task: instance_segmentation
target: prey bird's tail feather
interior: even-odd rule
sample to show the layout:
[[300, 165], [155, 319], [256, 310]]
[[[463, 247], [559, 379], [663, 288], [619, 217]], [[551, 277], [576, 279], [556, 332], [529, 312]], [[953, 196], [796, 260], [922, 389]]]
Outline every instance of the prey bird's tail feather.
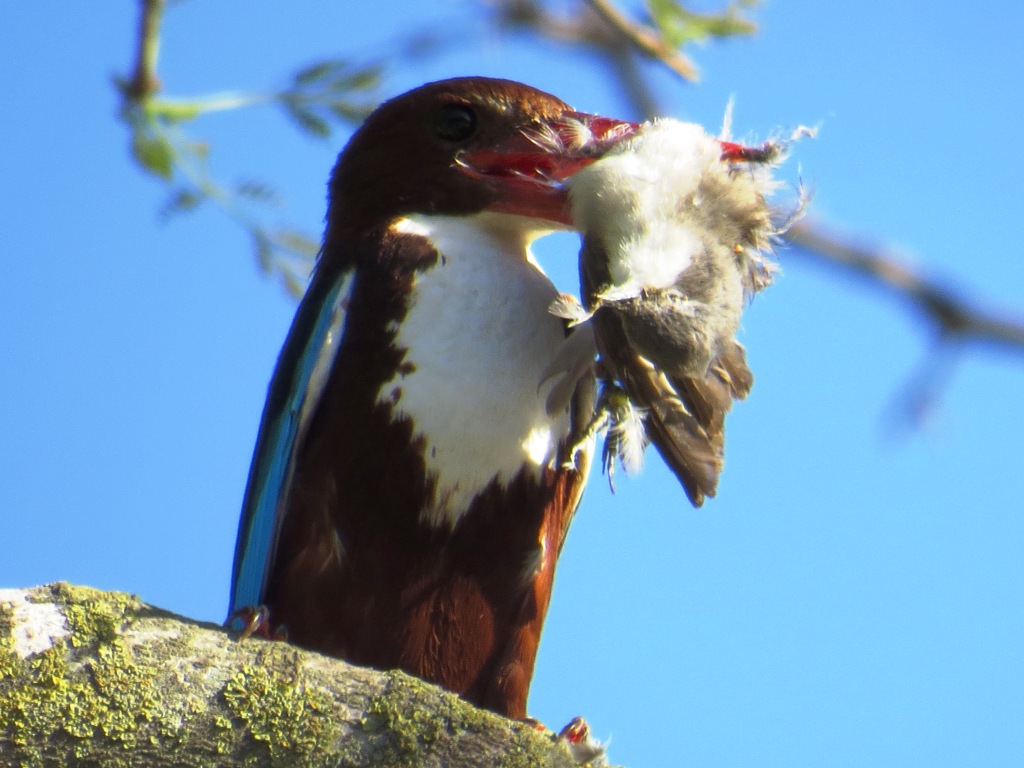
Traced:
[[603, 327], [597, 337], [605, 374], [619, 383], [632, 401], [646, 410], [644, 422], [647, 435], [682, 486], [692, 504], [700, 507], [706, 498], [714, 496], [723, 466], [725, 417], [735, 399], [741, 399], [749, 393], [754, 379], [747, 366], [743, 347], [735, 342], [715, 359], [704, 378], [688, 377], [670, 378], [621, 341], [624, 334], [620, 318], [610, 311], [598, 310], [593, 320]]

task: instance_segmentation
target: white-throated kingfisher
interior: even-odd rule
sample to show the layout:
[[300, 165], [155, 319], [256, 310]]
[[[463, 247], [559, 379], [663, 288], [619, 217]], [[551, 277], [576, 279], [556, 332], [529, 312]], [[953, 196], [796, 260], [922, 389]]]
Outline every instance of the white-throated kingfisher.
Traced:
[[515, 82], [464, 77], [424, 86], [383, 104], [368, 118], [343, 151], [331, 176], [326, 233], [311, 283], [298, 309], [271, 382], [248, 480], [235, 555], [230, 611], [266, 606], [271, 627], [283, 627], [294, 644], [364, 665], [405, 670], [508, 717], [525, 717], [527, 694], [557, 559], [590, 467], [587, 450], [567, 464], [568, 447], [593, 413], [593, 373], [566, 381], [552, 375], [577, 331], [547, 311], [558, 292], [530, 255], [529, 244], [538, 234], [572, 227], [563, 181], [634, 131], [634, 124], [575, 112], [559, 99]]

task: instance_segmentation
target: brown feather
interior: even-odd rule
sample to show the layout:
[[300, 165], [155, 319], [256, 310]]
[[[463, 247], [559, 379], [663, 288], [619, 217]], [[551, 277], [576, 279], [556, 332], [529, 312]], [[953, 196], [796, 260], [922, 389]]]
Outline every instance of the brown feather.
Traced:
[[[462, 78], [429, 84], [382, 105], [354, 135], [332, 173], [327, 227], [321, 256], [305, 302], [282, 355], [268, 401], [269, 424], [289, 404], [294, 368], [302, 358], [317, 305], [342, 275], [353, 275], [342, 334], [288, 466], [289, 480], [277, 504], [276, 537], [261, 594], [272, 620], [295, 644], [376, 668], [401, 668], [506, 716], [522, 718], [557, 561], [582, 492], [590, 461], [589, 452], [573, 453], [574, 466], [565, 466], [571, 441], [594, 412], [594, 377], [590, 368], [577, 383], [575, 365], [550, 399], [546, 416], [529, 434], [539, 433], [541, 458], [523, 443], [525, 434], [500, 433], [501, 419], [479, 419], [478, 442], [513, 447], [479, 472], [473, 467], [450, 486], [432, 463], [436, 448], [421, 412], [402, 404], [413, 391], [441, 402], [431, 415], [475, 417], [466, 409], [485, 407], [502, 417], [504, 403], [453, 404], [416, 380], [430, 367], [432, 344], [464, 350], [468, 359], [479, 359], [481, 348], [535, 318], [536, 303], [502, 314], [481, 342], [478, 314], [445, 326], [422, 345], [424, 359], [402, 332], [437, 329], [413, 315], [427, 305], [425, 284], [453, 264], [421, 233], [425, 219], [466, 222], [479, 213], [517, 216], [513, 231], [535, 219], [567, 225], [568, 200], [555, 183], [595, 158], [635, 126], [573, 112], [563, 101], [518, 83], [480, 78]], [[438, 391], [472, 386], [486, 395], [504, 369], [498, 366], [440, 383]], [[556, 319], [541, 313], [545, 335], [521, 350], [539, 361], [556, 350], [560, 329]], [[506, 288], [512, 298], [518, 286], [532, 300], [555, 287], [525, 279]], [[460, 138], [442, 126], [452, 114], [464, 116], [472, 129]], [[523, 239], [521, 252], [473, 252], [474, 259], [514, 258], [528, 264]], [[546, 130], [557, 146], [542, 148], [534, 139]], [[463, 492], [455, 515], [447, 516], [450, 496]], [[527, 402], [533, 382], [523, 375]], [[259, 445], [252, 477], [259, 477]], [[435, 371], [450, 363], [440, 358]]]
[[[608, 377], [620, 383], [632, 401], [639, 407], [647, 410], [645, 428], [648, 436], [695, 506], [701, 506], [706, 497], [714, 497], [724, 459], [724, 421], [735, 397], [741, 399], [749, 393], [753, 378], [746, 364], [743, 347], [736, 341], [714, 360], [705, 377], [669, 377], [660, 372], [629, 343], [622, 315], [609, 306], [599, 306], [593, 315], [594, 333], [603, 366]], [[602, 246], [586, 238], [580, 260], [582, 289], [589, 302], [610, 280], [606, 259], [586, 251]]]
[[[400, 668], [416, 676], [439, 683], [475, 703], [511, 717], [523, 717], [540, 634], [550, 597], [555, 565], [584, 486], [591, 456], [581, 453], [576, 470], [563, 467], [565, 444], [554, 466], [534, 481], [525, 470], [504, 487], [494, 482], [479, 495], [454, 530], [430, 528], [410, 512], [424, 508], [433, 492], [411, 424], [376, 399], [380, 388], [404, 362], [392, 343], [395, 325], [405, 317], [404, 297], [416, 270], [430, 265], [437, 256], [422, 239], [385, 235], [377, 246], [379, 258], [363, 267], [349, 310], [344, 350], [347, 364], [330, 379], [302, 449], [265, 601], [275, 622], [285, 627], [292, 643], [377, 668]], [[577, 385], [573, 414], [592, 413], [594, 381], [590, 374]]]

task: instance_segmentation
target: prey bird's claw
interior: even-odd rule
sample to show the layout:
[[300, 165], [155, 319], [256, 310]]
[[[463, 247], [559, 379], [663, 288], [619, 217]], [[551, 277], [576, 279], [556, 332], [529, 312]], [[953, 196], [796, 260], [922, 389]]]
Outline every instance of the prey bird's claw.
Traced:
[[569, 469], [575, 467], [578, 455], [586, 448], [588, 444], [594, 441], [608, 429], [611, 413], [607, 408], [603, 407], [599, 399], [593, 416], [588, 424], [570, 446], [568, 450], [568, 456], [562, 467]]

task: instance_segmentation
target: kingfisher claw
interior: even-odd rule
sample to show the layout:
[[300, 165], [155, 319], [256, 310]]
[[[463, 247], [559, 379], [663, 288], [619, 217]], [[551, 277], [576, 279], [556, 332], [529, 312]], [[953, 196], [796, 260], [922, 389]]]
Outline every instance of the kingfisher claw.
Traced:
[[578, 764], [586, 764], [599, 760], [597, 764], [604, 765], [603, 756], [605, 752], [605, 747], [590, 736], [589, 725], [583, 717], [577, 716], [572, 720], [559, 732], [558, 737], [565, 741], [573, 757]]
[[230, 615], [225, 623], [227, 627], [231, 628], [237, 620], [241, 621], [241, 631], [238, 640], [243, 640], [254, 635], [269, 638], [270, 627], [269, 620], [270, 613], [268, 607], [261, 605], [255, 606], [246, 606], [237, 610]]
[[548, 730], [546, 726], [542, 722], [535, 718], [528, 716], [525, 717], [517, 718], [516, 722], [520, 723], [540, 732], [544, 732]]
[[234, 624], [236, 619], [240, 620], [242, 624], [239, 641], [244, 640], [251, 636], [256, 636], [271, 640], [287, 641], [287, 630], [285, 626], [275, 627], [271, 625], [269, 607], [261, 605], [243, 607], [232, 613], [224, 625], [230, 628]]

